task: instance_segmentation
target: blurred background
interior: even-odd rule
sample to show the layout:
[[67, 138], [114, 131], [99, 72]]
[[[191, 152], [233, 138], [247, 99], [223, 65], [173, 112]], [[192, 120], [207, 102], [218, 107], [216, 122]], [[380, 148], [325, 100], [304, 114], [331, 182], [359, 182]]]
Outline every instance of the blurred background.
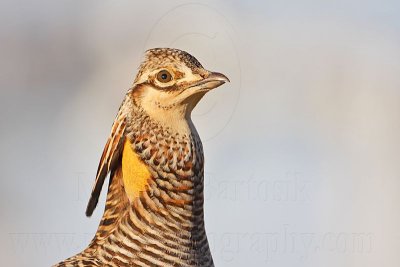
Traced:
[[0, 248], [3, 266], [50, 266], [84, 249], [92, 238], [103, 212], [105, 189], [98, 208], [92, 218], [86, 218], [84, 212], [102, 150], [121, 101], [132, 82], [145, 50], [154, 47], [174, 47], [190, 52], [208, 69], [225, 73], [232, 82], [208, 94], [194, 111], [193, 119], [203, 140], [206, 160], [206, 225], [216, 266], [400, 266], [400, 154], [400, 3], [396, 1], [200, 1], [150, 1], [138, 3], [133, 1], [17, 1], [3, 0], [0, 5], [0, 214]]

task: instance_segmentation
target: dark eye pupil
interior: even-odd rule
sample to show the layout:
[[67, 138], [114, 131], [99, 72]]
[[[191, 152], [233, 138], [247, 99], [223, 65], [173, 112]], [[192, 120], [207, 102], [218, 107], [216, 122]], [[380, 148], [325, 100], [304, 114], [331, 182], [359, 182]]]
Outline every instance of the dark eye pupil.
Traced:
[[164, 70], [163, 70], [158, 73], [156, 79], [157, 77], [157, 80], [163, 83], [166, 83], [172, 80], [172, 76], [171, 75], [168, 71]]

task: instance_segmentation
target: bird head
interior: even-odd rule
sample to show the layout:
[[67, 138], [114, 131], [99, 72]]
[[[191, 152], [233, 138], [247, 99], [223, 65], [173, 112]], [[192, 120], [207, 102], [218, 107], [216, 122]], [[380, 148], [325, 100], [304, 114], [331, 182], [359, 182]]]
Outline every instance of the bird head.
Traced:
[[136, 101], [142, 108], [154, 118], [162, 120], [168, 118], [174, 118], [178, 117], [189, 118], [192, 110], [204, 95], [209, 91], [229, 81], [229, 79], [223, 74], [206, 70], [203, 67], [196, 58], [186, 52], [177, 49], [163, 48], [154, 48], [146, 51], [144, 60], [140, 67], [134, 83], [133, 93]]

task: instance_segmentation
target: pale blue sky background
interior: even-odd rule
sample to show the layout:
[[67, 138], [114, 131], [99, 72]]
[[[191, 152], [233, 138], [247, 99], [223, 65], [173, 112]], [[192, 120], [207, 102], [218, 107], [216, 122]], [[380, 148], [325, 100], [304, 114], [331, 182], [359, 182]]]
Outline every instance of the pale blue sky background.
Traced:
[[132, 82], [144, 50], [153, 47], [168, 46], [186, 50], [195, 56], [206, 68], [225, 73], [232, 82], [207, 95], [193, 113], [193, 119], [203, 140], [206, 159], [206, 225], [216, 266], [242, 267], [247, 266], [303, 266], [346, 267], [399, 266], [400, 236], [400, 154], [400, 5], [398, 1], [204, 1], [200, 3], [180, 1], [149, 1], [139, 4], [133, 1], [2, 1], [0, 5], [0, 166], [2, 171], [0, 183], [0, 249], [4, 266], [49, 266], [82, 250], [92, 238], [103, 210], [103, 201], [91, 219], [86, 218], [84, 212], [100, 155], [121, 100]]

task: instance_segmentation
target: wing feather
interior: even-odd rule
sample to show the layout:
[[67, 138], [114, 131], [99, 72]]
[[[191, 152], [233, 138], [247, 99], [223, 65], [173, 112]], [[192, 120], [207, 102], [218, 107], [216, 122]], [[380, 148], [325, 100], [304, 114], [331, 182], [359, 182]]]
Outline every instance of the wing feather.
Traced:
[[86, 212], [86, 216], [91, 216], [97, 204], [105, 179], [110, 171], [113, 169], [116, 161], [119, 157], [121, 150], [123, 142], [125, 138], [126, 119], [120, 110], [113, 124], [110, 135], [107, 141], [102, 154], [97, 171], [96, 178], [87, 207]]

